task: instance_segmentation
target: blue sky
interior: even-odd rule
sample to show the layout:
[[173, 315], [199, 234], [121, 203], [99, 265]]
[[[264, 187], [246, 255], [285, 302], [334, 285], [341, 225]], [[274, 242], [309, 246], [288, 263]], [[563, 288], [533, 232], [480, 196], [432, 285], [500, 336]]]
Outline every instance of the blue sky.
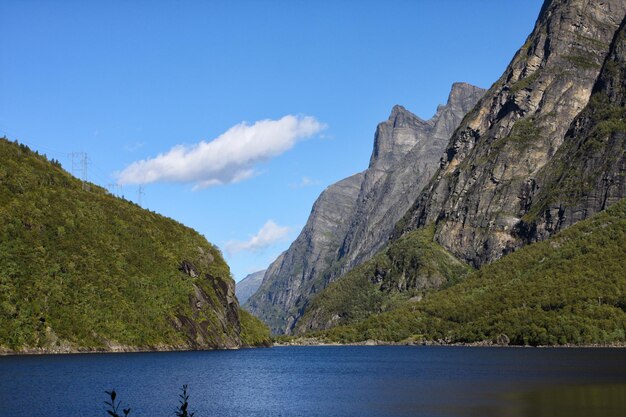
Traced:
[[60, 160], [66, 169], [71, 170], [70, 152], [86, 152], [89, 157], [89, 180], [102, 185], [123, 182], [123, 196], [136, 201], [138, 184], [144, 181], [142, 205], [194, 228], [223, 249], [236, 279], [268, 265], [300, 232], [319, 193], [331, 183], [367, 168], [376, 124], [387, 118], [393, 105], [400, 104], [423, 118], [432, 117], [438, 104], [445, 102], [452, 82], [463, 81], [487, 88], [497, 79], [531, 30], [543, 2], [537, 0], [413, 1], [212, 1], [123, 1], [0, 1], [0, 133]]

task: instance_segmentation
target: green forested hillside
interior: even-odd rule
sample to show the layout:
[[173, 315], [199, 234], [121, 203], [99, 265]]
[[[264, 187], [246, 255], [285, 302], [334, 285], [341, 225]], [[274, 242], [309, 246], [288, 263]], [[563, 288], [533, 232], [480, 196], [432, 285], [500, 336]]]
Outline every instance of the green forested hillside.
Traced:
[[430, 227], [412, 232], [395, 241], [373, 258], [344, 275], [341, 279], [330, 285], [314, 298], [295, 328], [298, 333], [322, 329], [363, 319], [375, 313], [387, 311], [400, 306], [409, 299], [421, 297], [425, 290], [447, 286], [459, 281], [471, 270], [469, 266], [458, 260], [439, 245], [433, 241], [434, 228]]
[[[23, 350], [42, 348], [53, 351], [84, 349], [113, 349], [119, 346], [148, 348], [153, 347], [202, 348], [229, 347], [258, 343], [259, 332], [249, 332], [250, 338], [242, 341], [238, 306], [229, 269], [218, 249], [195, 231], [167, 218], [143, 209], [133, 203], [113, 196], [94, 184], [84, 184], [67, 173], [60, 166], [20, 145], [1, 139], [0, 148], [0, 350]], [[257, 325], [253, 320], [247, 320], [248, 328]]]
[[471, 274], [461, 282], [441, 291], [430, 293], [421, 302], [408, 302], [393, 311], [375, 315], [352, 324], [313, 334], [326, 341], [355, 342], [371, 339], [394, 342], [405, 341], [455, 343], [491, 341], [498, 339], [520, 345], [590, 344], [626, 343], [626, 199], [610, 208], [563, 231], [546, 241], [529, 245]]

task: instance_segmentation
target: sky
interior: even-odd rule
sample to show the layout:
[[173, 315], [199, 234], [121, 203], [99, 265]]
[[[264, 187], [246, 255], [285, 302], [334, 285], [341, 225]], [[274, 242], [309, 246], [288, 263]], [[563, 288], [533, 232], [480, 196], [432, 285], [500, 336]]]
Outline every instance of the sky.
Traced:
[[328, 185], [367, 168], [377, 124], [387, 119], [395, 103], [428, 120], [446, 99], [453, 82], [464, 81], [487, 89], [496, 81], [532, 29], [542, 4], [540, 0], [304, 1], [64, 1], [0, 0], [0, 135], [21, 142], [61, 162], [67, 170], [81, 176], [79, 152], [88, 156], [87, 179], [197, 230], [222, 250], [236, 280], [268, 266], [295, 239], [305, 224], [315, 200]]

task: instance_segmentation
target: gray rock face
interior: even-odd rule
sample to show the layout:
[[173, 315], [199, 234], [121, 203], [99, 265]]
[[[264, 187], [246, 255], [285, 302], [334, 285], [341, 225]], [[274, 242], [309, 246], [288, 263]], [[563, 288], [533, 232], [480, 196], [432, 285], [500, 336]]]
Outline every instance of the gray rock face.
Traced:
[[236, 295], [238, 299], [240, 304], [243, 304], [257, 291], [261, 284], [266, 270], [261, 270], [248, 275], [240, 281], [236, 283]]
[[437, 223], [435, 240], [456, 256], [478, 266], [494, 260], [525, 243], [518, 235], [516, 230], [528, 210], [527, 198], [542, 169], [557, 153], [573, 120], [587, 104], [601, 67], [609, 51], [609, 45], [626, 12], [626, 0], [552, 0], [545, 3], [534, 30], [502, 76], [469, 114], [451, 139], [438, 171], [397, 228], [396, 235], [433, 222]]
[[[380, 124], [376, 132], [374, 152], [364, 182], [352, 222], [339, 254], [339, 258], [344, 263], [341, 272], [345, 272], [369, 259], [385, 245], [395, 225], [407, 211], [438, 167], [438, 163], [451, 135], [461, 122], [466, 113], [472, 109], [486, 91], [482, 89], [465, 83], [454, 83], [446, 105], [439, 107], [434, 117], [426, 122], [413, 115], [400, 106], [394, 107], [390, 119]], [[402, 145], [395, 145], [396, 152], [383, 153], [379, 150], [384, 144], [397, 142]]]
[[561, 147], [553, 159], [539, 174], [536, 182], [529, 184], [521, 204], [528, 211], [516, 230], [519, 236], [528, 242], [544, 239], [564, 228], [607, 208], [626, 196], [626, 17], [615, 36], [608, 56], [594, 87], [589, 104], [573, 122]]
[[347, 231], [364, 177], [363, 173], [359, 173], [336, 183], [327, 188], [317, 199], [307, 222], [302, 231], [286, 252], [270, 265], [260, 287], [243, 307], [267, 323], [273, 333], [283, 333], [292, 327], [296, 319], [302, 314], [307, 296], [323, 288], [323, 278], [329, 269]]
[[440, 106], [432, 119], [424, 121], [400, 106], [394, 107], [388, 120], [377, 127], [372, 155], [369, 166], [365, 172], [336, 183], [323, 192], [315, 204], [306, 226], [293, 244], [266, 272], [262, 286], [244, 307], [267, 322], [274, 333], [290, 333], [306, 306], [310, 297], [324, 288], [344, 272], [369, 259], [385, 244], [396, 223], [412, 204], [420, 191], [437, 168], [439, 160], [450, 137], [468, 110], [472, 108], [484, 93], [482, 89], [463, 83], [455, 83], [446, 105]]

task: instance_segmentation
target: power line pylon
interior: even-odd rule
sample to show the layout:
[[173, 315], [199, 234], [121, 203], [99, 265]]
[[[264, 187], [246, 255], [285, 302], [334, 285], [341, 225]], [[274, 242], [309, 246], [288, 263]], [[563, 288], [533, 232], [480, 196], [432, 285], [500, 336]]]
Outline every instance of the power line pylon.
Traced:
[[142, 199], [145, 194], [144, 189], [145, 188], [141, 185], [138, 186], [137, 194], [138, 198], [137, 200], [140, 207], [142, 206]]
[[[87, 185], [88, 176], [89, 158], [87, 153], [83, 152], [74, 152], [69, 154], [71, 159], [71, 163], [72, 175], [81, 179], [82, 181], [82, 186], [83, 190], [88, 190], [88, 183]], [[81, 175], [77, 175], [78, 172]]]

